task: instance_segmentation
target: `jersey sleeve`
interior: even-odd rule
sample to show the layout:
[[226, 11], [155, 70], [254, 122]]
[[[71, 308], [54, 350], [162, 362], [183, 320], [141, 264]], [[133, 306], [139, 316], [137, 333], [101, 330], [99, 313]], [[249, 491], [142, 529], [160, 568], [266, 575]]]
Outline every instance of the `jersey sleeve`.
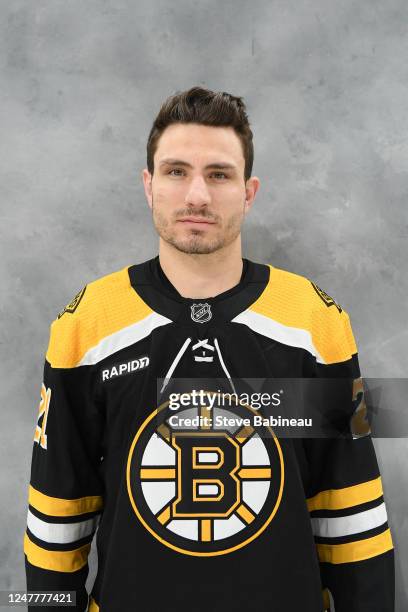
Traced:
[[303, 441], [309, 472], [307, 499], [321, 572], [322, 585], [331, 592], [336, 612], [394, 612], [394, 553], [392, 537], [388, 522], [382, 481], [371, 436], [364, 397], [364, 389], [359, 366], [357, 349], [348, 314], [334, 302], [328, 307], [323, 305], [313, 316], [315, 343], [319, 348], [312, 360], [311, 376], [335, 380], [336, 388], [349, 395], [351, 401], [345, 401], [343, 415], [337, 417], [340, 435], [326, 438], [307, 439]]
[[[27, 591], [76, 591], [76, 607], [69, 608], [83, 612], [87, 609], [88, 599], [85, 584], [88, 573], [88, 556], [95, 531], [103, 509], [102, 448], [103, 420], [102, 410], [93, 396], [94, 374], [92, 365], [80, 365], [80, 353], [88, 323], [75, 312], [66, 309], [51, 325], [49, 345], [45, 359], [38, 414], [34, 434], [28, 501], [27, 525], [24, 537], [24, 545]], [[54, 610], [67, 608], [52, 606]], [[37, 609], [29, 605], [28, 610]]]

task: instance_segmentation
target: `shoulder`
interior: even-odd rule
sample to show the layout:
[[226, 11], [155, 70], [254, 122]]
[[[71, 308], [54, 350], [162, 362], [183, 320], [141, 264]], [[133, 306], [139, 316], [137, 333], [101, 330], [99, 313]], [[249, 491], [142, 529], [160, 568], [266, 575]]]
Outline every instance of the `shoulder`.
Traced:
[[75, 318], [82, 315], [91, 313], [97, 314], [105, 297], [113, 290], [124, 288], [126, 281], [127, 266], [118, 271], [107, 274], [92, 281], [85, 285], [58, 314], [56, 320], [61, 320], [64, 316], [64, 323], [71, 318], [68, 315], [75, 315]]
[[305, 276], [269, 265], [270, 271], [270, 277], [267, 289], [267, 294], [269, 298], [275, 298], [285, 302], [286, 308], [292, 303], [296, 306], [296, 311], [309, 311], [320, 310], [324, 312], [341, 314], [343, 310], [339, 303], [324, 290], [317, 285], [317, 283]]
[[351, 327], [349, 315], [336, 300], [312, 280], [304, 276], [282, 269], [277, 268], [269, 264], [270, 272], [269, 282], [263, 293], [250, 308], [256, 312], [277, 322], [286, 328], [289, 334], [291, 329], [302, 330], [309, 335], [319, 361], [326, 363], [333, 363], [349, 359], [357, 350]]
[[53, 367], [68, 368], [80, 365], [88, 350], [95, 346], [104, 338], [141, 319], [149, 314], [151, 309], [145, 304], [131, 286], [128, 271], [130, 266], [125, 266], [119, 270], [100, 277], [86, 284], [57, 315], [50, 327], [50, 335], [46, 358]]

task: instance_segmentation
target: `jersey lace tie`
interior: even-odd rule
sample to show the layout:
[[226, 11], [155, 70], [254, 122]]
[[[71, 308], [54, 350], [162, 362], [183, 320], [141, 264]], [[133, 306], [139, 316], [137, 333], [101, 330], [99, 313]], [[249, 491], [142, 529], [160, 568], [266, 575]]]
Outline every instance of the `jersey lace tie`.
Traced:
[[[235, 387], [229, 372], [224, 361], [219, 344], [218, 339], [214, 336], [214, 347], [208, 342], [208, 338], [200, 339], [191, 347], [192, 351], [196, 351], [200, 348], [210, 350], [217, 353], [221, 366], [232, 388], [234, 393], [236, 393]], [[164, 379], [160, 392], [162, 393], [172, 377], [175, 370], [183, 355], [192, 341], [192, 337], [187, 337], [183, 344], [176, 355]], [[193, 355], [195, 362], [213, 362], [213, 355], [208, 356], [195, 354]]]

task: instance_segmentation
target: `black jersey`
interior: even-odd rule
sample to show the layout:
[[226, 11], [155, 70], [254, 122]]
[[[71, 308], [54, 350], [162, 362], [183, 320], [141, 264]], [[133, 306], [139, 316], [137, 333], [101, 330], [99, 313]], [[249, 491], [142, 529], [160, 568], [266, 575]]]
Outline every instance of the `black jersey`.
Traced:
[[[216, 296], [197, 299], [183, 298], [165, 277], [157, 257], [143, 263], [129, 266], [87, 284], [52, 322], [34, 438], [27, 525], [24, 541], [28, 590], [76, 590], [76, 610], [109, 612], [210, 611], [320, 612], [329, 608], [329, 590], [337, 612], [391, 612], [394, 608], [394, 553], [378, 466], [364, 411], [364, 397], [355, 342], [348, 315], [330, 296], [305, 277], [245, 259], [242, 278], [236, 286]], [[282, 436], [264, 417], [267, 411], [242, 401], [220, 406], [219, 400], [227, 392], [235, 398], [255, 380], [324, 379], [346, 379], [351, 401], [338, 395], [335, 414], [344, 435], [327, 437]], [[98, 572], [89, 601], [85, 586], [90, 545], [96, 531]], [[202, 384], [208, 394], [173, 406], [187, 380]], [[279, 406], [279, 388], [270, 414], [285, 418], [284, 403]]]

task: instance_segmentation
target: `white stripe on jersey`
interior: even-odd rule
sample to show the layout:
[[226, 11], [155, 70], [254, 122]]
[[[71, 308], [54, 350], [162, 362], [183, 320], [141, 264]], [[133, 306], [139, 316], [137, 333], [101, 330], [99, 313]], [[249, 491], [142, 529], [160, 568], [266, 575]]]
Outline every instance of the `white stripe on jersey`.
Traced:
[[381, 503], [380, 505], [368, 510], [347, 516], [339, 517], [311, 517], [313, 535], [321, 537], [338, 537], [350, 535], [366, 531], [384, 524], [387, 520], [387, 514], [385, 504]]
[[74, 542], [93, 533], [95, 531], [99, 521], [100, 514], [90, 519], [73, 523], [49, 523], [40, 519], [28, 510], [27, 521], [27, 525], [32, 534], [45, 542], [63, 544]]
[[315, 357], [318, 363], [325, 363], [322, 357], [313, 343], [312, 337], [309, 331], [302, 329], [284, 325], [266, 316], [247, 309], [232, 319], [232, 321], [246, 325], [254, 331], [264, 336], [268, 337], [286, 345], [305, 349]]
[[97, 345], [88, 350], [77, 366], [95, 364], [110, 355], [143, 339], [149, 336], [155, 328], [171, 323], [171, 320], [155, 312], [153, 312], [142, 320], [137, 322], [103, 338]]

